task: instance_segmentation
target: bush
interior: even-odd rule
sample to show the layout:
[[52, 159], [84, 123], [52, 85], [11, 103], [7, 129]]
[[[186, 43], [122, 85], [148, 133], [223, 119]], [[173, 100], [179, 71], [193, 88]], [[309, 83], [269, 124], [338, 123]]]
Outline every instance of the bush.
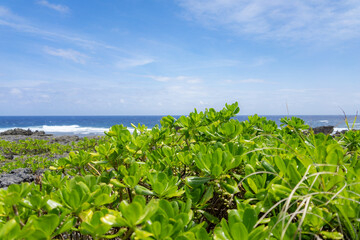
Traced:
[[40, 183], [13, 185], [6, 190], [0, 190], [0, 239], [46, 239], [68, 237], [75, 239], [102, 239], [107, 238], [130, 239], [330, 239], [359, 239], [360, 220], [360, 165], [358, 159], [358, 137], [348, 134], [343, 142], [323, 134], [303, 133], [308, 127], [298, 118], [284, 118], [280, 129], [274, 122], [258, 116], [250, 116], [248, 121], [242, 122], [231, 119], [240, 111], [236, 102], [219, 111], [207, 109], [203, 112], [195, 111], [178, 119], [168, 116], [161, 119], [161, 125], [148, 130], [145, 126], [137, 126], [132, 134], [122, 125], [113, 126], [102, 143], [95, 147], [95, 152], [80, 150], [56, 162], [44, 175]]

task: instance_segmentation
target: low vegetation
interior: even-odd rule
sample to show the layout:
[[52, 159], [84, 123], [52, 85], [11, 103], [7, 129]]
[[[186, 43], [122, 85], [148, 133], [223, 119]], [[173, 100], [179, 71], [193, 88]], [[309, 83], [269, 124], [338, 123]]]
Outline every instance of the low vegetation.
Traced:
[[[336, 138], [322, 134], [313, 134], [303, 120], [295, 117], [281, 119], [282, 125], [255, 115], [242, 123], [231, 118], [240, 111], [236, 102], [220, 111], [208, 108], [203, 112], [195, 111], [178, 119], [168, 116], [161, 119], [161, 125], [148, 130], [144, 125], [135, 126], [132, 134], [122, 125], [114, 125], [100, 143], [77, 148], [66, 157], [55, 161], [42, 161], [43, 167], [49, 169], [37, 183], [14, 185], [0, 191], [0, 239], [196, 239], [232, 239], [236, 240], [283, 239], [360, 239], [360, 164], [358, 155], [360, 147], [360, 131], [349, 131]], [[67, 146], [48, 146], [43, 142], [34, 143], [33, 148], [18, 149], [9, 143], [1, 142], [2, 148], [13, 152], [50, 153], [57, 151], [68, 151]]]
[[72, 151], [78, 151], [82, 150], [91, 151], [95, 151], [95, 146], [101, 144], [105, 141], [105, 137], [89, 138], [85, 137], [76, 142], [72, 142], [68, 144], [63, 143], [53, 142], [46, 140], [33, 139], [29, 137], [28, 139], [16, 141], [8, 141], [0, 139], [0, 174], [5, 173], [18, 168], [31, 168], [34, 172], [40, 169], [48, 169], [53, 163], [53, 159], [59, 158], [59, 156], [68, 155]]

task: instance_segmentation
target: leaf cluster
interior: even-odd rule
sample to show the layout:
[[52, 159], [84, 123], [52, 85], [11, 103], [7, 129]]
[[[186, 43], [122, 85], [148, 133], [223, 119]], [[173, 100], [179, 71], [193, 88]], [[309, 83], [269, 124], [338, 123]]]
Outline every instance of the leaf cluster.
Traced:
[[106, 139], [91, 151], [82, 149], [56, 161], [44, 175], [40, 183], [13, 185], [6, 190], [0, 190], [0, 239], [60, 239], [66, 237], [73, 239], [292, 239], [360, 239], [360, 171], [358, 136], [350, 132], [337, 138], [305, 131], [309, 127], [299, 118], [284, 118], [280, 127], [274, 122], [255, 115], [243, 122], [232, 119], [239, 111], [238, 103], [226, 104], [222, 110], [207, 109], [203, 112], [195, 111], [178, 119], [168, 116], [161, 120], [161, 125], [148, 129], [143, 125], [134, 126], [135, 130], [131, 133], [123, 125], [115, 125], [106, 134]]

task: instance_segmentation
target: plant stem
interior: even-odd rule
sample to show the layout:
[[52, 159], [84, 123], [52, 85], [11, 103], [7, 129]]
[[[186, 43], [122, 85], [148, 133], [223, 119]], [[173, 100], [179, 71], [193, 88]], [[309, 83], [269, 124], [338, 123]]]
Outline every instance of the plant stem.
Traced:
[[132, 198], [131, 189], [129, 188], [127, 188], [127, 190], [129, 198], [130, 204], [132, 202]]
[[134, 229], [129, 229], [125, 236], [124, 235], [124, 239], [129, 239], [134, 231], [132, 230]]

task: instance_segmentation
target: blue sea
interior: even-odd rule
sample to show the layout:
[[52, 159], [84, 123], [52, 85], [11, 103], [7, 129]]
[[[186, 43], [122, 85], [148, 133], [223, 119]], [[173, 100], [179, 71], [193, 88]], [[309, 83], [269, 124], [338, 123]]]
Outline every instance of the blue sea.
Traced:
[[[163, 116], [0, 116], [0, 132], [15, 128], [19, 128], [43, 131], [50, 134], [59, 135], [77, 135], [81, 136], [98, 135], [104, 135], [104, 132], [109, 130], [110, 127], [117, 124], [122, 124], [127, 127], [128, 127], [131, 132], [133, 130], [131, 123], [135, 125], [139, 124], [145, 124], [149, 129], [160, 123], [160, 121]], [[339, 131], [347, 129], [343, 115], [304, 115], [302, 116], [295, 116], [303, 119], [310, 127], [326, 126], [330, 125], [335, 126], [335, 131]], [[274, 115], [269, 116], [263, 116], [268, 119], [276, 121], [277, 124], [280, 125], [280, 119], [285, 116]], [[248, 119], [248, 116], [239, 115], [234, 118], [240, 121], [244, 121]], [[354, 125], [354, 129], [360, 129], [360, 119], [357, 119]], [[356, 116], [348, 116], [348, 121], [351, 126]], [[173, 116], [177, 118], [181, 116]]]

